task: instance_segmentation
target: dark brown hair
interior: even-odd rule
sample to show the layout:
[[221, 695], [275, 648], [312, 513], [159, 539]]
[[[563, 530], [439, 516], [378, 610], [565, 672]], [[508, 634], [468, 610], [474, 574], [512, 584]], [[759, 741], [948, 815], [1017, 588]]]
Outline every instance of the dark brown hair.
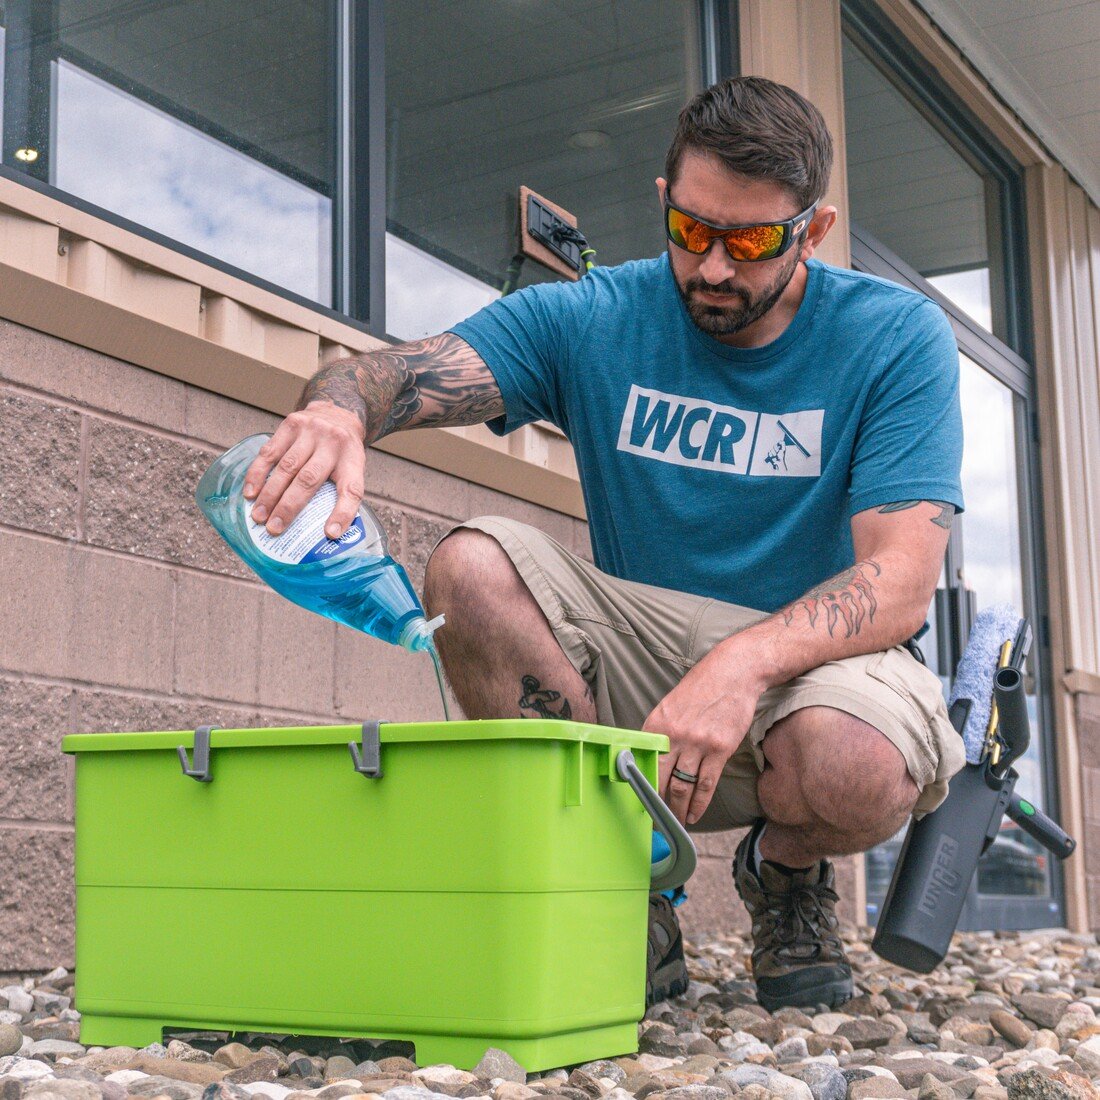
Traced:
[[681, 111], [673, 140], [666, 157], [665, 175], [670, 187], [675, 181], [684, 152], [695, 151], [716, 155], [733, 172], [752, 179], [772, 181], [789, 188], [802, 210], [821, 200], [827, 188], [832, 162], [832, 140], [819, 109], [791, 88], [761, 77], [747, 76], [728, 79], [699, 92]]

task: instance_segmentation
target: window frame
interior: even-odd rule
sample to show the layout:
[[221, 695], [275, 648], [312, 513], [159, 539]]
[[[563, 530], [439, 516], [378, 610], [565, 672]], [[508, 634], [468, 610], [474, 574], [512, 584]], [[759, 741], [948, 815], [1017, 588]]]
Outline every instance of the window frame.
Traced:
[[[1036, 380], [1032, 333], [1023, 168], [988, 135], [964, 104], [942, 86], [942, 81], [870, 0], [842, 0], [842, 33], [848, 34], [865, 56], [978, 172], [1000, 184], [999, 218], [1001, 231], [997, 241], [1004, 278], [1005, 341], [983, 328], [897, 255], [852, 220], [850, 227], [852, 266], [916, 289], [940, 305], [951, 325], [960, 351], [1008, 388], [1013, 395], [1020, 514], [1026, 518], [1020, 529], [1021, 568], [1024, 597], [1032, 611], [1035, 645], [1034, 659], [1040, 747], [1043, 764], [1043, 795], [1048, 813], [1057, 819], [1059, 812], [1056, 721], [1042, 503], [1040, 486], [1038, 418], [1036, 412]], [[1045, 927], [1065, 920], [1065, 874], [1058, 859], [1049, 858], [1050, 894], [1043, 897], [978, 895], [976, 874], [959, 923], [960, 929]], [[953, 534], [944, 563], [949, 586], [963, 560], [958, 536]]]
[[[390, 341], [385, 319], [387, 171], [386, 167], [385, 0], [331, 0], [329, 11], [330, 83], [330, 124], [334, 127], [335, 175], [333, 186], [307, 178], [208, 119], [130, 81], [111, 80], [113, 70], [56, 41], [56, 1], [44, 6], [39, 0], [11, 0], [16, 14], [15, 38], [19, 41], [18, 3], [25, 5], [30, 18], [25, 35], [38, 44], [23, 57], [26, 79], [17, 80], [19, 65], [4, 80], [17, 94], [4, 97], [4, 115], [20, 113], [26, 125], [16, 128], [5, 126], [0, 176], [22, 183], [89, 214], [282, 297], [350, 325], [377, 338]], [[65, 61], [302, 184], [313, 187], [332, 201], [332, 303], [318, 302], [49, 184], [54, 88], [47, 69], [56, 59]], [[694, 0], [698, 15], [701, 70], [707, 83], [737, 74], [738, 0]], [[27, 127], [44, 131], [38, 141], [44, 152], [35, 166], [16, 165], [8, 137]], [[11, 50], [11, 28], [6, 27], [7, 47]]]

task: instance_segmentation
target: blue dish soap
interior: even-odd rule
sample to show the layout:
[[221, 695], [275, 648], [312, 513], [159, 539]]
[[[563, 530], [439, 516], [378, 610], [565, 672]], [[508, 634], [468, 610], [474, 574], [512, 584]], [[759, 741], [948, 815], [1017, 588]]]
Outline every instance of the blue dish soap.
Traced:
[[349, 528], [335, 541], [326, 536], [323, 528], [337, 500], [335, 484], [327, 481], [280, 536], [271, 536], [263, 525], [254, 522], [250, 514], [254, 503], [243, 496], [245, 474], [269, 435], [256, 435], [246, 438], [215, 460], [203, 475], [196, 490], [197, 505], [237, 555], [271, 588], [300, 606], [412, 652], [430, 652], [441, 679], [433, 633], [443, 623], [443, 615], [429, 622], [403, 567], [390, 556], [385, 531], [371, 509], [363, 503]]

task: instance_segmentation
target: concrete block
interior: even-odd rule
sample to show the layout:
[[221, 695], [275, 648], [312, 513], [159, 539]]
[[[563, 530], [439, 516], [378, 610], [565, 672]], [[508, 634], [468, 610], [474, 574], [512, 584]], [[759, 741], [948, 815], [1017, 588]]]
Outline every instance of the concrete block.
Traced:
[[81, 417], [77, 412], [10, 391], [0, 391], [0, 439], [4, 440], [0, 453], [0, 523], [63, 537], [75, 537], [77, 533]]
[[1081, 846], [1083, 850], [1086, 873], [1092, 875], [1100, 875], [1100, 822], [1093, 820], [1086, 820], [1084, 826], [1084, 836], [1081, 840]]
[[84, 548], [0, 531], [0, 573], [5, 583], [5, 630], [0, 631], [0, 669], [121, 686], [167, 691], [171, 683], [172, 588], [169, 570]]
[[186, 385], [184, 397], [184, 434], [224, 451], [249, 435], [274, 432], [282, 418], [274, 414], [191, 385]]
[[572, 529], [573, 539], [570, 548], [574, 554], [590, 562], [594, 560], [588, 524], [586, 521], [574, 519]]
[[728, 862], [732, 860], [737, 845], [746, 830], [742, 829], [708, 833], [696, 832], [692, 833], [692, 838], [699, 854], [724, 859]]
[[471, 485], [462, 479], [371, 448], [366, 456], [365, 485], [368, 494], [386, 499], [399, 505], [407, 505], [450, 519], [461, 521], [471, 517], [469, 498]]
[[854, 856], [843, 856], [832, 859], [836, 878], [836, 887], [839, 897], [837, 912], [839, 919], [861, 925], [867, 925], [867, 916], [865, 911], [856, 911], [856, 884], [859, 865]]
[[0, 318], [0, 378], [53, 393], [93, 409], [99, 409], [181, 433], [184, 427], [184, 383]]
[[1082, 763], [1089, 766], [1100, 767], [1100, 695], [1081, 693], [1076, 696], [1076, 711], [1077, 727]]
[[48, 970], [60, 965], [71, 969], [74, 963], [73, 833], [68, 828], [0, 827], [0, 865], [5, 869], [0, 878], [0, 972]]
[[252, 708], [235, 707], [221, 701], [215, 702], [135, 695], [126, 692], [78, 687], [73, 691], [70, 732], [87, 733], [174, 730], [192, 730], [201, 725], [209, 724], [227, 728], [249, 728], [257, 724]]
[[4, 628], [0, 632], [0, 668], [55, 677], [65, 676], [68, 635], [72, 618], [72, 580], [69, 574], [70, 549], [65, 545], [29, 536], [0, 531], [0, 575], [3, 579]]
[[368, 497], [366, 502], [382, 524], [388, 539], [390, 555], [397, 560], [404, 562], [405, 544], [403, 533], [404, 512], [391, 504], [373, 497]]
[[1086, 819], [1100, 821], [1100, 767], [1084, 766], [1082, 770], [1084, 803], [1083, 808], [1083, 814]]
[[[173, 596], [170, 570], [74, 546], [70, 558], [68, 624], [64, 673], [53, 673], [88, 682], [166, 692], [171, 689], [172, 670]], [[38, 580], [48, 585], [54, 578], [45, 573]]]
[[1086, 875], [1086, 882], [1089, 928], [1095, 931], [1100, 929], [1100, 876], [1094, 875]]
[[125, 552], [237, 576], [251, 576], [249, 569], [236, 558], [202, 515], [194, 500], [194, 489], [214, 455], [209, 451], [164, 437], [95, 418], [90, 425], [86, 476], [84, 537], [87, 542]]
[[[262, 707], [274, 707], [315, 714], [317, 722], [327, 720], [334, 713], [334, 680], [336, 624], [322, 616], [306, 611], [268, 590], [262, 590], [259, 630], [252, 643], [259, 653], [258, 689], [257, 700]], [[242, 644], [250, 644], [242, 631]]]
[[[426, 654], [411, 654], [373, 638], [345, 629], [338, 629], [336, 641], [336, 709], [342, 720], [357, 721], [378, 718], [394, 721], [442, 721], [442, 707], [432, 663]], [[448, 690], [451, 718], [461, 717], [461, 711]]]
[[175, 692], [246, 704], [256, 704], [261, 653], [260, 640], [260, 608], [265, 591], [258, 585], [246, 584], [225, 578], [179, 571], [176, 576], [174, 686]]
[[70, 688], [0, 678], [0, 819], [22, 819], [43, 822], [70, 822], [71, 759], [60, 751], [61, 738], [68, 730]]
[[439, 521], [407, 513], [405, 519], [405, 542], [403, 563], [418, 594], [422, 596], [425, 570], [430, 554], [439, 541], [454, 525], [447, 521]]
[[489, 515], [505, 516], [533, 526], [546, 533], [566, 548], [572, 549], [575, 543], [574, 529], [575, 518], [483, 486], [470, 484], [470, 516]]
[[722, 858], [703, 856], [699, 861], [695, 874], [687, 885], [688, 899], [677, 910], [685, 937], [689, 940], [696, 938], [701, 940], [713, 934], [734, 931], [746, 932], [750, 925], [748, 915], [734, 889], [729, 861]]

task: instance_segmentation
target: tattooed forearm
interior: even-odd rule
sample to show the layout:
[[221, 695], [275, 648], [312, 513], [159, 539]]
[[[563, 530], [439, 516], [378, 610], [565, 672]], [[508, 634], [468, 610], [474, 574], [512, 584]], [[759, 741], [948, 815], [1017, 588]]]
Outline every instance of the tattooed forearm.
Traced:
[[[563, 697], [560, 692], [541, 688], [540, 681], [534, 676], [526, 675], [520, 680], [523, 694], [518, 701], [519, 710], [533, 712], [532, 717], [568, 720], [572, 717], [571, 707], [568, 699]], [[549, 704], [560, 700], [561, 704], [557, 712], [551, 710]]]
[[413, 427], [476, 424], [504, 413], [500, 390], [486, 364], [466, 342], [449, 333], [415, 342], [369, 352], [350, 360], [341, 360], [321, 369], [306, 386], [297, 408], [303, 408], [313, 401], [327, 401], [358, 416], [368, 444], [398, 429]]
[[878, 562], [866, 560], [811, 589], [800, 599], [781, 610], [785, 625], [791, 626], [800, 610], [805, 612], [811, 628], [816, 627], [819, 617], [824, 615], [824, 623], [831, 637], [836, 637], [838, 631], [843, 630], [842, 637], [849, 638], [859, 633], [865, 621], [872, 622], [878, 606], [872, 581], [882, 573]]
[[954, 505], [940, 501], [909, 500], [889, 503], [882, 506], [878, 509], [879, 513], [886, 514], [910, 509], [922, 503], [938, 505], [941, 509], [938, 515], [930, 517], [931, 522], [944, 529], [951, 530], [952, 520], [956, 510]]

